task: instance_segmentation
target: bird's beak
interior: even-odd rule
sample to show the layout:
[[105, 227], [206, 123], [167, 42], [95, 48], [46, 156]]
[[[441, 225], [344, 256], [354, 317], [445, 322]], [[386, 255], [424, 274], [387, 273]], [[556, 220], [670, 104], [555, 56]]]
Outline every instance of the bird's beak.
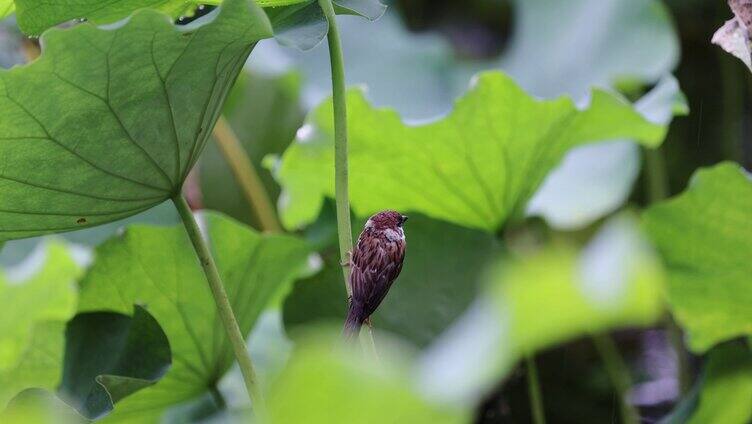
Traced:
[[408, 220], [408, 216], [402, 215], [401, 216], [401, 222], [402, 224], [406, 222]]

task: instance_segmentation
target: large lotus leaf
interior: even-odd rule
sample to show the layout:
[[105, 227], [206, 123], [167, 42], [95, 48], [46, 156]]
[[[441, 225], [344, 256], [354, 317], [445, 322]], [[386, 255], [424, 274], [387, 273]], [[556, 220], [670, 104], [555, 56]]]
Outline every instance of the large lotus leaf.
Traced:
[[536, 95], [548, 97], [568, 93], [577, 99], [584, 97], [592, 86], [610, 87], [621, 78], [637, 81], [654, 82], [673, 69], [679, 58], [679, 42], [668, 8], [658, 0], [575, 0], [564, 2], [553, 0], [516, 0], [516, 24], [509, 52], [501, 59], [501, 66], [524, 87]]
[[698, 405], [688, 424], [718, 423], [731, 424], [748, 424], [752, 419], [752, 352], [749, 347], [740, 343], [736, 344], [722, 345], [710, 351], [704, 372], [704, 376]]
[[65, 321], [73, 315], [76, 308], [77, 292], [75, 283], [81, 272], [81, 268], [75, 262], [68, 248], [59, 242], [50, 242], [39, 246], [24, 262], [0, 272], [0, 372], [12, 367], [22, 358], [22, 350], [26, 348], [33, 335], [32, 329], [38, 323], [46, 321]]
[[268, 397], [271, 421], [277, 423], [340, 424], [356, 422], [366, 424], [397, 423], [454, 423], [469, 422], [471, 412], [443, 404], [427, 402], [417, 391], [405, 358], [411, 355], [381, 339], [379, 345], [379, 362], [364, 357], [358, 348], [349, 349], [341, 345], [339, 327], [330, 332], [309, 332], [298, 345], [289, 363], [274, 385]]
[[[554, 0], [514, 1], [515, 19], [510, 47], [502, 58], [470, 67], [458, 61], [448, 41], [437, 34], [428, 32], [416, 34], [406, 29], [396, 9], [390, 9], [382, 19], [366, 28], [359, 20], [341, 19], [340, 24], [346, 56], [346, 76], [348, 84], [366, 84], [373, 105], [394, 108], [407, 120], [431, 119], [450, 110], [454, 94], [462, 91], [473, 72], [502, 67], [526, 90], [549, 97], [569, 94], [579, 103], [592, 86], [613, 87], [618, 80], [627, 79], [635, 85], [652, 84], [673, 69], [679, 56], [679, 45], [667, 7], [657, 0], [579, 0], [571, 2], [558, 2]], [[560, 228], [581, 227], [620, 207], [627, 199], [640, 170], [640, 151], [634, 143], [622, 141], [578, 148], [570, 152], [561, 166], [547, 180], [546, 192], [536, 194], [536, 213]], [[324, 45], [304, 54], [281, 48], [272, 43], [264, 43], [254, 55], [264, 61], [252, 61], [251, 65], [272, 72], [294, 66], [305, 74], [304, 100], [314, 106], [331, 93], [327, 50]], [[582, 193], [589, 193], [588, 202], [581, 201]]]
[[582, 337], [625, 327], [652, 325], [663, 312], [663, 272], [658, 259], [637, 231], [635, 220], [626, 216], [620, 216], [609, 222], [581, 252], [566, 246], [553, 246], [536, 253], [507, 262], [489, 272], [489, 289], [426, 353], [421, 365], [420, 379], [426, 391], [445, 401], [474, 402], [510, 371], [515, 362], [521, 358], [552, 346]]
[[[66, 0], [51, 2], [40, 0], [16, 0], [19, 27], [27, 34], [36, 35], [51, 27], [70, 20], [83, 18], [98, 24], [115, 22], [142, 8], [150, 8], [160, 10], [175, 18], [182, 15], [190, 15], [199, 4], [218, 5], [223, 0], [118, 0], [110, 1], [103, 5], [101, 0]], [[281, 44], [307, 50], [316, 46], [326, 37], [328, 30], [328, 23], [316, 0], [254, 0], [256, 4], [265, 8], [273, 26], [275, 37]], [[333, 0], [336, 13], [362, 16], [370, 20], [378, 19], [387, 8], [377, 0]], [[5, 0], [0, 0], [0, 10]]]
[[[561, 229], [582, 228], [604, 215], [612, 212], [622, 205], [632, 191], [634, 183], [639, 176], [642, 155], [639, 146], [629, 141], [621, 140], [593, 146], [583, 146], [569, 152], [558, 167], [550, 173], [540, 188], [527, 205], [527, 214], [531, 216], [543, 216], [551, 226]], [[686, 99], [681, 91], [675, 78], [670, 76], [662, 79], [656, 87], [635, 103], [635, 109], [652, 122], [668, 125], [674, 116], [685, 115], [689, 112]]]
[[[655, 83], [675, 68], [680, 54], [679, 42], [668, 7], [658, 0], [576, 0], [563, 2], [555, 0], [515, 0], [515, 24], [509, 49], [500, 62], [501, 68], [508, 72], [523, 88], [536, 95], [547, 97], [569, 94], [579, 102], [593, 86], [614, 87], [625, 80], [634, 85]], [[620, 207], [628, 199], [641, 168], [640, 148], [627, 140], [595, 146], [586, 146], [572, 150], [557, 169], [547, 178], [546, 183], [531, 201], [534, 212], [544, 217], [550, 224], [559, 228], [578, 228], [588, 224]], [[671, 104], [655, 104], [656, 96], [654, 92], [641, 101], [637, 108], [650, 119], [663, 124], [671, 121]], [[653, 91], [666, 91], [666, 87], [660, 87]]]
[[155, 225], [173, 225], [180, 222], [180, 218], [171, 200], [165, 202], [142, 213], [114, 222], [97, 226], [69, 232], [53, 236], [41, 236], [24, 239], [8, 241], [0, 247], [0, 265], [7, 266], [17, 264], [26, 258], [38, 245], [51, 237], [57, 237], [65, 240], [75, 246], [77, 255], [87, 253], [97, 245], [104, 241], [128, 225], [137, 223]]
[[[52, 2], [41, 0], [15, 0], [17, 11], [18, 25], [25, 34], [38, 35], [47, 29], [59, 24], [76, 19], [85, 19], [97, 24], [111, 23], [126, 17], [136, 10], [150, 8], [166, 12], [172, 17], [177, 17], [185, 14], [189, 14], [200, 4], [206, 4], [215, 5], [221, 3], [221, 0], [116, 0], [103, 3], [101, 0], [59, 0]], [[277, 7], [306, 2], [310, 0], [252, 0], [261, 7]]]
[[26, 342], [19, 358], [11, 367], [0, 370], [0, 410], [4, 409], [10, 400], [24, 390], [32, 388], [39, 388], [51, 391], [55, 390], [59, 384], [63, 360], [65, 339], [64, 335], [65, 321], [46, 321], [35, 324], [30, 330], [30, 339]]
[[58, 392], [59, 396], [74, 407], [78, 412], [89, 419], [98, 419], [111, 411], [115, 403], [139, 390], [154, 384], [164, 375], [171, 363], [171, 352], [167, 337], [155, 319], [143, 307], [135, 306], [133, 316], [110, 312], [81, 313], [68, 322], [65, 332], [66, 341], [61, 383]]
[[[498, 256], [501, 248], [495, 237], [481, 231], [464, 228], [441, 221], [413, 214], [405, 228], [408, 247], [403, 271], [386, 298], [373, 317], [374, 326], [380, 330], [386, 330], [402, 336], [420, 346], [425, 346], [448, 327], [467, 309], [479, 291], [480, 276], [487, 265]], [[319, 274], [297, 283], [291, 295], [287, 297], [284, 310], [285, 325], [288, 330], [300, 325], [320, 320], [343, 322], [346, 312], [346, 295], [338, 259], [326, 260], [326, 266]]]
[[[405, 119], [424, 119], [445, 113], [450, 110], [454, 92], [454, 76], [458, 64], [450, 43], [439, 34], [429, 32], [415, 33], [408, 30], [403, 23], [398, 10], [391, 8], [380, 20], [368, 24], [359, 19], [339, 19], [342, 46], [346, 59], [344, 64], [347, 86], [362, 84], [368, 86], [369, 98], [377, 106], [394, 107]], [[303, 76], [302, 94], [307, 107], [314, 107], [331, 95], [331, 78], [328, 47], [323, 43], [311, 51], [303, 52], [282, 48], [274, 43], [262, 43], [254, 53], [254, 60], [249, 63], [252, 68], [268, 73], [299, 71]]]
[[229, 89], [254, 45], [259, 39], [272, 35], [269, 23], [262, 10], [246, 0], [229, 0], [209, 24], [197, 28], [181, 30], [173, 26], [163, 14], [149, 10], [138, 11], [126, 24], [116, 30], [105, 30], [86, 24], [67, 30], [51, 30], [43, 36], [44, 50], [38, 61], [0, 73], [0, 151], [3, 161], [0, 176], [0, 239], [20, 238], [45, 233], [66, 231], [121, 219], [157, 205], [179, 190], [186, 175], [203, 149]]
[[[180, 227], [164, 228], [136, 226], [128, 228], [124, 234], [101, 245], [97, 250], [96, 261], [81, 284], [80, 312], [106, 310], [129, 314], [134, 303], [143, 304], [159, 323], [167, 336], [173, 354], [171, 370], [158, 383], [121, 401], [111, 415], [111, 419], [156, 418], [165, 407], [193, 398], [215, 385], [233, 362], [233, 353], [216, 311], [211, 293], [184, 229]], [[304, 243], [290, 236], [259, 235], [241, 224], [217, 214], [206, 214], [199, 220], [209, 242], [242, 332], [247, 334], [265, 308], [287, 290], [306, 262], [308, 251]]]
[[711, 168], [697, 171], [685, 193], [652, 207], [644, 215], [644, 225], [663, 256], [670, 272], [669, 279], [668, 301], [675, 317], [688, 334], [688, 345], [694, 352], [703, 352], [719, 342], [752, 333], [752, 273], [752, 181], [749, 175], [736, 164], [724, 163]]
[[63, 402], [49, 391], [41, 388], [32, 388], [19, 393], [0, 413], [0, 422], [7, 424], [26, 424], [30, 423], [39, 424], [82, 424], [88, 422], [69, 406]]
[[[351, 91], [348, 96], [350, 140], [351, 205], [358, 216], [365, 216], [388, 207], [405, 212], [413, 211], [461, 225], [494, 232], [512, 217], [519, 217], [529, 199], [549, 172], [572, 147], [602, 140], [627, 137], [641, 140], [645, 145], [654, 146], [661, 143], [666, 127], [648, 122], [618, 97], [599, 90], [593, 91], [591, 106], [579, 111], [568, 97], [542, 102], [529, 96], [504, 74], [490, 72], [479, 75], [468, 93], [458, 101], [453, 112], [443, 119], [421, 126], [407, 126], [394, 111], [373, 109], [360, 91]], [[283, 223], [290, 229], [311, 223], [319, 213], [325, 196], [333, 197], [333, 141], [332, 104], [328, 101], [314, 111], [298, 134], [296, 141], [284, 154], [276, 176], [285, 190], [280, 202]]]

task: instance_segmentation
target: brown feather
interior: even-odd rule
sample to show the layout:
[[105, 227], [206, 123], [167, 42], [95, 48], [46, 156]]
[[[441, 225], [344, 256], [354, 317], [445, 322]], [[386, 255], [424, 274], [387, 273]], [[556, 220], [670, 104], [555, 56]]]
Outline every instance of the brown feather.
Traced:
[[383, 300], [402, 269], [406, 248], [406, 243], [403, 235], [402, 224], [405, 218], [394, 211], [385, 211], [373, 216], [359, 237], [351, 256], [351, 269], [349, 281], [352, 288], [352, 294], [346, 327], [347, 332], [352, 334], [374, 313]]

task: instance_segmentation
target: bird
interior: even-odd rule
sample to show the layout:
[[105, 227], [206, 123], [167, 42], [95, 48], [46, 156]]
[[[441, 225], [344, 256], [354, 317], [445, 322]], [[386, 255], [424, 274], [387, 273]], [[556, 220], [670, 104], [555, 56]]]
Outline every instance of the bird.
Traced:
[[369, 318], [374, 313], [386, 296], [392, 285], [399, 275], [402, 269], [406, 250], [406, 242], [403, 224], [407, 221], [408, 217], [392, 210], [387, 210], [375, 214], [368, 219], [351, 254], [348, 262], [350, 266], [349, 282], [352, 292], [349, 302], [348, 311], [343, 331], [345, 338], [349, 339], [357, 335], [364, 323], [370, 324]]

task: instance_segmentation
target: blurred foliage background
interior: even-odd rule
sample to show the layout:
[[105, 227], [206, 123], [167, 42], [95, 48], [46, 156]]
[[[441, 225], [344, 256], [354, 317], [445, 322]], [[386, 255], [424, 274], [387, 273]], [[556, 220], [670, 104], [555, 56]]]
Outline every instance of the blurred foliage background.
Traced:
[[[549, 0], [395, 0], [381, 20], [371, 24], [354, 17], [341, 17], [348, 84], [367, 86], [366, 97], [377, 107], [395, 108], [408, 123], [424, 123], [451, 112], [455, 98], [465, 92], [473, 75], [482, 70], [506, 70], [527, 92], [544, 99], [568, 94], [580, 105], [588, 100], [591, 86], [613, 90], [645, 107], [639, 111], [667, 124], [674, 115], [658, 157], [625, 140], [575, 150], [527, 205], [526, 217], [495, 235], [412, 213], [408, 231], [411, 252], [402, 277], [374, 319], [377, 328], [401, 336], [411, 353], [432, 346], [471, 311], [482, 310], [477, 298], [525, 299], [524, 288], [500, 295], [485, 283], [502, 279], [487, 275], [489, 266], [502, 256], [505, 260], [543, 249], [533, 263], [556, 270], [568, 270], [579, 251], [593, 245], [605, 231], [612, 237], [596, 250], [624, 253], [641, 273], [634, 281], [660, 281], [664, 277], [630, 233], [637, 225], [631, 211], [684, 191], [696, 170], [728, 159], [752, 170], [752, 79], [744, 65], [709, 42], [713, 33], [731, 14], [723, 0], [579, 0], [568, 2]], [[270, 39], [257, 47], [223, 109], [226, 117], [283, 217], [289, 201], [276, 178], [292, 141], [301, 140], [306, 117], [331, 93], [326, 45], [305, 53], [282, 47]], [[262, 315], [249, 344], [261, 363], [262, 376], [279, 374], [291, 352], [291, 342], [306, 338], [302, 328], [317, 322], [340, 322], [346, 308], [344, 290], [339, 276], [333, 203], [327, 198], [311, 220], [294, 228], [318, 254], [312, 270], [291, 287], [287, 296], [277, 293], [275, 305]], [[619, 405], [597, 344], [585, 335], [592, 333], [573, 324], [571, 328], [532, 328], [530, 339], [519, 343], [542, 352], [537, 358], [547, 414], [554, 423], [614, 422]], [[665, 328], [651, 323], [662, 310], [648, 301], [580, 319], [600, 322], [642, 324], [648, 328], [619, 331], [612, 335], [633, 374], [632, 403], [639, 407], [644, 422], [683, 422], [676, 356]], [[220, 211], [257, 229], [260, 225], [216, 144], [209, 144], [186, 187], [192, 206]], [[472, 420], [479, 423], [531, 422], [525, 367], [514, 367], [522, 352], [504, 352], [507, 370], [502, 381], [484, 381], [483, 400], [475, 403]], [[321, 346], [313, 346], [310, 355], [292, 363], [276, 391], [294, 392], [318, 377], [306, 374], [311, 366], [330, 371], [332, 390], [341, 390], [350, 370], [323, 354]], [[0, 65], [6, 68], [25, 61], [35, 43], [22, 37], [11, 20], [0, 24]], [[684, 352], [691, 375], [683, 402], [695, 406], [704, 370], [720, 367], [703, 356]], [[169, 423], [217, 416], [208, 395], [164, 414]], [[7, 243], [0, 254], [0, 263], [13, 270], [39, 246], [38, 238]], [[64, 235], [67, 241], [92, 248], [128, 223], [120, 222]], [[170, 225], [178, 219], [168, 204], [132, 218], [128, 222]], [[236, 369], [219, 384], [229, 403], [244, 407]], [[386, 379], [368, 389], [398, 405], [400, 379]], [[524, 287], [529, 265], [519, 264], [505, 279]], [[280, 423], [307, 415], [302, 407], [298, 415], [279, 412]], [[646, 93], [668, 91], [669, 95], [650, 103]], [[562, 288], [574, 282], [550, 276], [550, 283]], [[530, 289], [546, 298], [547, 280]], [[737, 355], [733, 349], [726, 347], [714, 358]], [[285, 396], [272, 397], [271, 405], [285, 405]], [[670, 75], [674, 76], [685, 99], [676, 93]], [[355, 216], [356, 235], [365, 217]], [[70, 310], [51, 317], [65, 320]], [[441, 364], [441, 345], [433, 358]], [[206, 6], [195, 18], [213, 10]], [[365, 407], [378, 413], [379, 405]]]

